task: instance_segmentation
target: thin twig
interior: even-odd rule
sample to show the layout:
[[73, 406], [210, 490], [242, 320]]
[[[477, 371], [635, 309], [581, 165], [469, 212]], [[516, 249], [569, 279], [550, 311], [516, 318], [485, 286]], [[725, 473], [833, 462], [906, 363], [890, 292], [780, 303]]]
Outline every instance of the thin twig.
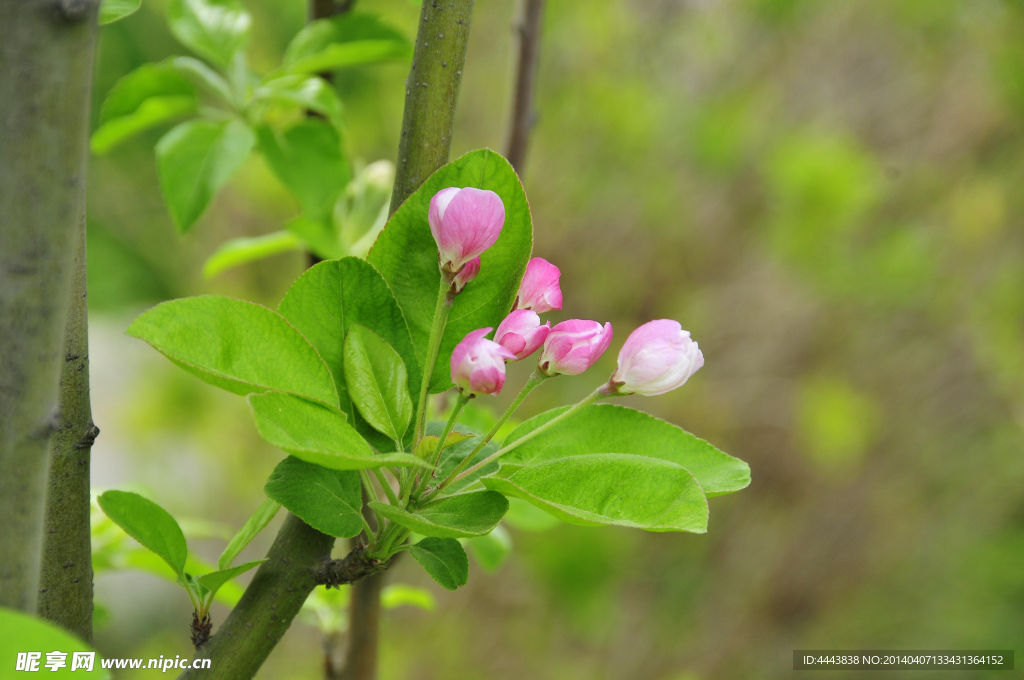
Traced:
[[521, 17], [516, 29], [518, 36], [518, 56], [513, 104], [508, 139], [506, 147], [506, 157], [521, 179], [524, 173], [529, 144], [530, 135], [538, 116], [534, 108], [534, 99], [539, 52], [540, 30], [545, 0], [523, 0]]

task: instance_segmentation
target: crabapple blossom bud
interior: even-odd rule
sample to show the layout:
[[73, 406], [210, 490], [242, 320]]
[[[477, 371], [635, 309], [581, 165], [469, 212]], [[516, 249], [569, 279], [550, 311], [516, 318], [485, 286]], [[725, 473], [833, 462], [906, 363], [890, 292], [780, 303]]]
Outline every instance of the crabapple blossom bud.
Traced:
[[519, 291], [516, 304], [516, 309], [530, 309], [538, 313], [562, 309], [562, 295], [559, 284], [560, 271], [558, 267], [539, 257], [535, 257], [530, 260], [526, 269]]
[[613, 331], [611, 324], [607, 323], [603, 326], [595, 321], [573, 319], [562, 322], [554, 326], [548, 334], [538, 364], [539, 369], [550, 376], [559, 374], [574, 375], [580, 374], [596, 362], [608, 347], [612, 339]]
[[438, 192], [431, 200], [427, 221], [439, 249], [441, 268], [450, 273], [458, 272], [466, 264], [484, 252], [496, 242], [504, 225], [505, 211], [500, 197], [494, 192], [470, 187], [464, 188], [451, 187]]
[[550, 322], [541, 326], [539, 316], [532, 310], [520, 309], [512, 312], [500, 323], [495, 334], [495, 341], [513, 353], [516, 360], [524, 359], [535, 352], [542, 344], [551, 330]]
[[480, 257], [479, 256], [466, 263], [464, 267], [455, 276], [453, 282], [453, 292], [456, 294], [460, 293], [466, 285], [476, 278], [480, 271], [481, 265]]
[[662, 319], [651, 321], [637, 328], [625, 342], [618, 356], [618, 367], [610, 382], [617, 394], [638, 394], [648, 396], [659, 395], [679, 387], [705, 363], [697, 343], [691, 339], [689, 332], [681, 329], [681, 325], [673, 320]]
[[484, 338], [493, 329], [489, 327], [470, 332], [454, 349], [451, 358], [451, 379], [462, 391], [471, 395], [482, 394], [499, 394], [505, 382], [505, 361], [515, 359], [514, 354], [496, 342]]

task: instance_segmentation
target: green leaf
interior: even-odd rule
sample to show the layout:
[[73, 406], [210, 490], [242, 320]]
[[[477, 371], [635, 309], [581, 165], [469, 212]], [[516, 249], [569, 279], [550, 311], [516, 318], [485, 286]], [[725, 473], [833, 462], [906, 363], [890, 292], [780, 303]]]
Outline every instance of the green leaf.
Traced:
[[[683, 467], [695, 477], [709, 497], [743, 489], [750, 484], [750, 470], [746, 463], [723, 452], [706, 442], [674, 425], [639, 411], [612, 404], [593, 404], [501, 457], [501, 467], [534, 465], [550, 459], [597, 453], [624, 453], [667, 460]], [[507, 446], [564, 412], [568, 406], [545, 412], [524, 422], [507, 437], [503, 445]]]
[[226, 583], [243, 573], [263, 563], [267, 559], [262, 559], [241, 564], [235, 567], [227, 568], [216, 571], [199, 576], [196, 581], [210, 592], [211, 596], [215, 596], [218, 590]]
[[384, 517], [404, 527], [422, 535], [443, 538], [459, 538], [486, 535], [496, 526], [508, 509], [508, 501], [500, 494], [489, 490], [442, 497], [412, 512], [388, 504], [371, 501], [368, 505]]
[[510, 554], [513, 546], [511, 537], [500, 523], [487, 535], [467, 539], [466, 542], [478, 563], [486, 572], [493, 573], [503, 564]]
[[231, 90], [230, 85], [224, 77], [201, 61], [190, 57], [180, 56], [168, 60], [179, 72], [193, 83], [201, 86], [209, 92], [217, 96], [222, 102], [233, 105], [235, 104], [235, 97]]
[[[23, 670], [42, 672], [48, 677], [52, 672], [45, 665], [47, 661], [46, 653], [56, 650], [66, 654], [66, 667], [60, 670], [54, 677], [77, 677], [71, 672], [74, 652], [94, 652], [93, 648], [84, 642], [50, 622], [22, 612], [0, 607], [0, 663], [4, 669], [3, 673], [9, 677], [20, 677], [21, 673], [14, 675], [19, 653], [36, 652], [42, 653], [35, 666]], [[98, 653], [93, 661], [92, 672], [86, 676], [98, 680], [109, 680], [110, 673], [102, 667]]]
[[306, 271], [291, 287], [280, 304], [278, 311], [295, 326], [320, 353], [334, 377], [341, 399], [341, 409], [349, 415], [349, 422], [378, 448], [390, 443], [359, 416], [348, 396], [344, 370], [344, 340], [353, 324], [365, 326], [390, 344], [401, 356], [409, 373], [408, 386], [410, 394], [418, 394], [421, 372], [403, 315], [387, 284], [373, 266], [360, 259], [348, 257], [341, 260], [322, 262]]
[[348, 254], [344, 246], [340, 241], [331, 216], [326, 216], [316, 219], [310, 218], [302, 213], [284, 223], [285, 228], [298, 237], [305, 243], [308, 249], [323, 259], [328, 260], [342, 258]]
[[287, 104], [313, 111], [322, 115], [338, 129], [343, 129], [342, 104], [334, 88], [321, 77], [302, 74], [278, 77], [265, 81], [253, 94], [254, 100], [280, 104]]
[[234, 57], [245, 45], [248, 40], [252, 20], [250, 14], [238, 0], [170, 0], [167, 11], [169, 25], [172, 33], [182, 44], [221, 68], [229, 67]]
[[349, 425], [343, 413], [279, 392], [269, 392], [265, 394], [251, 394], [248, 399], [259, 433], [265, 440], [302, 460], [335, 470], [353, 470], [379, 467], [385, 465], [408, 465], [430, 468], [429, 464], [410, 454], [402, 453], [375, 454], [368, 443]]
[[212, 255], [208, 258], [203, 267], [203, 277], [211, 278], [224, 271], [247, 263], [263, 259], [280, 253], [294, 251], [302, 248], [302, 241], [292, 233], [287, 231], [281, 231], [256, 237], [239, 237], [222, 243]]
[[519, 497], [569, 523], [587, 525], [616, 525], [655, 531], [687, 531], [698, 533], [706, 533], [708, 514], [707, 501], [696, 479], [680, 465], [659, 459], [625, 454], [594, 454], [555, 459], [523, 468], [506, 479], [492, 477], [481, 480], [485, 487], [509, 496]]
[[[446, 479], [449, 475], [476, 447], [479, 443], [481, 433], [473, 428], [465, 426], [461, 421], [458, 426], [460, 430], [470, 434], [470, 438], [465, 438], [445, 448], [435, 476], [438, 479]], [[444, 493], [453, 494], [458, 493], [475, 483], [479, 478], [496, 473], [499, 468], [499, 461], [493, 461], [468, 477], [445, 488]], [[496, 442], [491, 441], [475, 456], [474, 461], [479, 462], [499, 449]], [[431, 421], [427, 423], [426, 434], [439, 437], [446, 423], [439, 421]]]
[[367, 257], [389, 283], [405, 315], [421, 365], [425, 364], [426, 352], [440, 280], [437, 257], [438, 252], [427, 222], [430, 199], [440, 190], [449, 187], [473, 187], [495, 191], [504, 203], [506, 218], [499, 240], [481, 256], [481, 273], [455, 299], [447, 324], [430, 386], [431, 392], [441, 392], [451, 387], [449, 362], [452, 350], [470, 331], [487, 326], [496, 327], [510, 310], [532, 250], [532, 223], [528, 204], [518, 177], [505, 159], [488, 148], [471, 152], [441, 168], [428, 178], [419, 189], [406, 199], [390, 219]]
[[132, 114], [111, 120], [97, 129], [90, 139], [90, 148], [95, 155], [104, 155], [120, 143], [146, 130], [196, 112], [196, 101], [194, 96], [157, 96], [145, 100]]
[[92, 152], [98, 155], [105, 154], [120, 143], [141, 132], [183, 116], [197, 112], [197, 101], [195, 87], [172, 63], [167, 61], [153, 64], [145, 64], [118, 80], [110, 90], [101, 108], [98, 129], [93, 133], [90, 144]]
[[540, 532], [549, 530], [560, 524], [559, 520], [537, 507], [519, 498], [509, 497], [509, 510], [503, 519], [504, 523], [520, 530], [534, 532]]
[[414, 606], [427, 611], [432, 611], [435, 607], [435, 601], [433, 596], [428, 590], [403, 584], [393, 584], [383, 588], [381, 592], [381, 604], [384, 609], [392, 609], [402, 606]]
[[458, 541], [450, 538], [426, 538], [410, 548], [410, 553], [423, 567], [431, 577], [447, 590], [454, 591], [459, 587], [465, 585], [468, 579], [468, 559], [464, 550]]
[[265, 493], [315, 529], [332, 536], [350, 538], [359, 534], [364, 527], [361, 517], [362, 499], [362, 489], [358, 472], [350, 470], [333, 470], [289, 456], [277, 466], [265, 485]]
[[98, 25], [103, 26], [120, 20], [136, 12], [141, 6], [141, 0], [101, 0], [98, 16]]
[[238, 555], [266, 526], [273, 519], [281, 505], [268, 497], [249, 518], [243, 526], [231, 539], [223, 551], [218, 561], [218, 569], [222, 570], [227, 569]]
[[280, 314], [257, 304], [221, 296], [199, 296], [165, 302], [143, 313], [127, 329], [126, 334], [144, 340], [180, 367], [208, 383], [239, 395], [271, 389], [304, 397], [337, 409], [338, 396], [329, 370], [313, 347]]
[[[112, 567], [120, 569], [134, 569], [148, 573], [180, 586], [187, 587], [182, 576], [176, 573], [161, 559], [152, 552], [142, 549], [130, 549], [120, 553]], [[229, 606], [234, 606], [242, 596], [243, 590], [241, 586], [231, 581], [222, 586], [214, 596], [217, 601]], [[185, 565], [185, 574], [202, 573], [209, 573], [215, 571], [214, 567], [204, 561], [189, 555]]]
[[400, 32], [388, 26], [372, 15], [356, 12], [349, 12], [338, 16], [311, 22], [296, 35], [285, 52], [283, 67], [288, 73], [319, 73], [347, 67], [377, 63], [389, 60], [411, 58], [412, 46]]
[[168, 512], [155, 503], [135, 493], [113, 490], [104, 493], [98, 497], [98, 503], [107, 516], [140, 544], [166, 561], [179, 576], [183, 576], [188, 552], [185, 538], [178, 524]]
[[[426, 460], [431, 460], [436, 455], [437, 447], [440, 442], [440, 435], [426, 435], [415, 448], [415, 455]], [[444, 449], [466, 440], [474, 436], [453, 431], [447, 435]]]
[[359, 324], [352, 324], [345, 339], [343, 354], [344, 371], [350, 398], [362, 417], [373, 427], [395, 441], [401, 441], [412, 418], [413, 406], [409, 393], [406, 367], [401, 357], [391, 346], [372, 331]]
[[358, 172], [346, 188], [335, 207], [334, 219], [340, 225], [339, 234], [340, 241], [350, 254], [357, 257], [364, 258], [386, 224], [395, 174], [394, 164], [386, 160], [380, 160], [368, 165]]
[[178, 125], [161, 138], [156, 147], [157, 164], [162, 192], [172, 218], [179, 232], [185, 234], [205, 210], [213, 197], [247, 159], [255, 143], [255, 138], [249, 127], [240, 120], [222, 121], [195, 120]]
[[351, 178], [351, 171], [342, 153], [340, 136], [331, 124], [315, 118], [309, 118], [283, 131], [276, 131], [268, 126], [260, 126], [257, 130], [260, 149], [274, 173], [297, 199], [304, 212], [311, 218], [318, 218], [330, 213], [339, 194]]

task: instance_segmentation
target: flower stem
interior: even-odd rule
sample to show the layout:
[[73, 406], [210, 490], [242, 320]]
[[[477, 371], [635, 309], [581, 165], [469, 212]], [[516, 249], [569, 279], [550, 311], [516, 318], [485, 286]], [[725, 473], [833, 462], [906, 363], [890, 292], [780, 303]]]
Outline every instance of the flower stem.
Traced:
[[461, 390], [458, 395], [457, 400], [440, 436], [437, 446], [436, 454], [432, 463], [433, 467], [429, 475], [425, 472], [421, 473], [422, 477], [413, 485], [414, 489], [411, 495], [412, 498], [417, 498], [432, 477], [440, 462], [447, 439], [457, 422], [459, 417], [473, 395], [466, 396]]
[[422, 439], [426, 418], [427, 399], [431, 380], [448, 316], [451, 310], [453, 297], [450, 293], [452, 276], [442, 271], [440, 285], [433, 318], [433, 322], [428, 343], [428, 347], [417, 408], [415, 434], [413, 444], [414, 450]]
[[[539, 370], [535, 370], [517, 396], [491, 429], [481, 440], [471, 453], [460, 463], [438, 487], [438, 492], [455, 481], [460, 472], [468, 465], [491, 440], [508, 419], [519, 407], [530, 392], [550, 377]], [[478, 469], [479, 465], [472, 469]]]
[[[386, 478], [380, 468], [373, 468], [373, 471], [377, 479], [388, 498], [389, 502], [393, 505], [398, 506], [399, 502]], [[373, 500], [377, 501], [376, 495], [374, 492]]]
[[603, 385], [592, 393], [560, 415], [486, 458], [478, 464], [473, 466], [451, 481], [454, 482], [464, 478], [508, 453], [527, 441], [538, 435], [562, 421], [570, 417], [580, 410], [601, 398], [607, 396]]

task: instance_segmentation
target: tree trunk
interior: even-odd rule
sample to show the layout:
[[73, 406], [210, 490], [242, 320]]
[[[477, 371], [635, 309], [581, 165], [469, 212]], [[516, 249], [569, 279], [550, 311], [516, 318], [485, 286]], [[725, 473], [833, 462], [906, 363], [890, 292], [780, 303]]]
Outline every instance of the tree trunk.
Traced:
[[82, 196], [77, 243], [65, 336], [59, 392], [60, 423], [50, 442], [50, 461], [45, 508], [38, 614], [92, 644], [93, 590], [93, 574], [91, 561], [90, 510], [90, 449], [99, 431], [92, 421], [89, 379], [85, 203]]
[[58, 426], [57, 397], [68, 296], [79, 218], [80, 195], [84, 188], [89, 99], [96, 27], [97, 0], [0, 0], [0, 518], [0, 605], [35, 613], [36, 608], [49, 437]]

